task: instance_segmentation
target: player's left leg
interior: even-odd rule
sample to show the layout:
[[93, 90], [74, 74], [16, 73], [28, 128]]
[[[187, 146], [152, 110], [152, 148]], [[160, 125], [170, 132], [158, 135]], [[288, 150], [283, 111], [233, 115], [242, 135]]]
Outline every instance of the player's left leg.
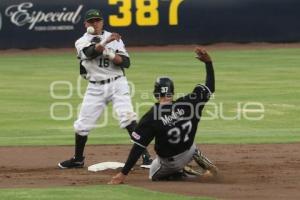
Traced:
[[219, 171], [217, 167], [203, 154], [204, 153], [200, 151], [200, 150], [196, 148], [195, 152], [194, 153], [193, 158], [195, 161], [202, 169], [207, 170], [211, 173], [212, 173], [213, 176], [217, 176], [218, 175], [218, 171]]
[[74, 123], [75, 135], [75, 149], [74, 156], [67, 160], [58, 163], [59, 168], [64, 169], [75, 168], [79, 168], [84, 166], [84, 160], [85, 158], [83, 154], [90, 130], [96, 126], [96, 120], [100, 117], [106, 106], [106, 102], [107, 102], [103, 86], [90, 83], [89, 84], [83, 100], [78, 118]]
[[[126, 128], [130, 137], [132, 137], [131, 135], [137, 125], [137, 116], [135, 112], [134, 113], [129, 90], [129, 89], [126, 77], [122, 77], [114, 82], [112, 85], [112, 101], [113, 107], [118, 116], [121, 129], [122, 128]], [[146, 167], [151, 165], [152, 161], [152, 160], [149, 153], [146, 148], [142, 155], [143, 161], [143, 162], [142, 166]]]
[[149, 178], [154, 181], [167, 180], [178, 180], [188, 177], [188, 176], [183, 169], [192, 159], [195, 151], [196, 147], [193, 145], [190, 149], [184, 152], [179, 154], [172, 157], [166, 158], [157, 157], [153, 162], [151, 166], [149, 174]]
[[125, 128], [127, 127], [131, 130], [135, 128], [137, 119], [137, 116], [133, 109], [128, 83], [126, 77], [122, 77], [112, 82], [109, 86], [109, 90], [111, 95], [110, 99], [112, 102], [114, 111], [115, 111], [119, 119], [119, 123], [121, 128]]

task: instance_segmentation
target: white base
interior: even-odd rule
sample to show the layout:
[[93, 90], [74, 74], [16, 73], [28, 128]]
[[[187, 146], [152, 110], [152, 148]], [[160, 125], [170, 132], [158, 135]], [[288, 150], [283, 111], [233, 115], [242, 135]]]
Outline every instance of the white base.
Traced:
[[88, 167], [88, 171], [97, 172], [97, 171], [101, 171], [109, 169], [115, 169], [124, 167], [125, 163], [117, 162], [101, 162], [103, 163], [98, 163], [90, 166]]
[[142, 168], [149, 169], [150, 169], [151, 165], [141, 165], [140, 167]]

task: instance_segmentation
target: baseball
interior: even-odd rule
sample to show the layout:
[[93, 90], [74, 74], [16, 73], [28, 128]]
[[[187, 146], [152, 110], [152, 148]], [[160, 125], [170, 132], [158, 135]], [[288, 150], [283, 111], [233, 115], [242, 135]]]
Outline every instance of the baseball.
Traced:
[[92, 34], [93, 34], [95, 30], [94, 29], [92, 26], [89, 26], [87, 29], [87, 33]]

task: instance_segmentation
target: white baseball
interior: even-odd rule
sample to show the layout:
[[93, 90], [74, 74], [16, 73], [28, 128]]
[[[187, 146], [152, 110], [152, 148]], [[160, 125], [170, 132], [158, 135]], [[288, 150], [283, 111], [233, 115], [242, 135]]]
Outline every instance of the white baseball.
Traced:
[[94, 33], [95, 29], [91, 26], [90, 25], [87, 29], [87, 33], [92, 34]]

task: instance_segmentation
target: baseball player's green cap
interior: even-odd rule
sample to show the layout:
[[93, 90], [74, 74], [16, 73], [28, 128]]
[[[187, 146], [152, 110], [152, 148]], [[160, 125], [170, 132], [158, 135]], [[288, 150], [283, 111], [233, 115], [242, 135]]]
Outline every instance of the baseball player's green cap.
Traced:
[[85, 14], [85, 21], [87, 21], [91, 19], [103, 19], [102, 13], [98, 10], [94, 9], [92, 9], [88, 10]]

